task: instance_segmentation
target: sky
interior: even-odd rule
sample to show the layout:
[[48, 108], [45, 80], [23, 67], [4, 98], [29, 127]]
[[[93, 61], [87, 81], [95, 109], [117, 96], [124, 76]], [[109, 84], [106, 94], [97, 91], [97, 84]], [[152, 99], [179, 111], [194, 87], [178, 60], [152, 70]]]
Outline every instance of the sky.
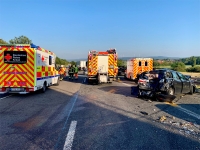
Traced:
[[22, 35], [27, 36], [34, 44], [46, 49], [54, 52], [58, 57], [69, 60], [75, 59], [86, 58], [89, 50], [105, 51], [111, 48], [116, 48], [119, 57], [142, 57], [157, 56], [180, 57], [200, 56], [200, 0], [0, 0], [0, 38], [8, 42], [9, 40]]

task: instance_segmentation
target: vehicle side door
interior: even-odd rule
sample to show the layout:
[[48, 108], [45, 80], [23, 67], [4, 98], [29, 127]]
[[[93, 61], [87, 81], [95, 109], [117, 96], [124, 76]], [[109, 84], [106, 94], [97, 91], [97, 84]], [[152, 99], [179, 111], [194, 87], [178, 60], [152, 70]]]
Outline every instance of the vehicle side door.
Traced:
[[189, 93], [190, 91], [190, 80], [184, 76], [184, 75], [179, 72], [176, 73], [179, 75], [179, 76], [182, 82], [183, 87], [182, 88], [182, 93]]
[[177, 73], [178, 72], [172, 71], [173, 79], [172, 83], [173, 82], [174, 89], [175, 87], [175, 92], [176, 94], [180, 94], [182, 91], [182, 82]]

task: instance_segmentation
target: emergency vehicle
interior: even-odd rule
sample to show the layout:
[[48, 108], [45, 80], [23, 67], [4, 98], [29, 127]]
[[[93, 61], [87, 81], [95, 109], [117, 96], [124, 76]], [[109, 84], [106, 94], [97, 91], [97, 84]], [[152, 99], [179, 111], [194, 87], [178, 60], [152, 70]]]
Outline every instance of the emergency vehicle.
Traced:
[[126, 78], [131, 79], [137, 79], [137, 76], [143, 72], [145, 71], [149, 71], [153, 70], [153, 59], [151, 58], [134, 58], [127, 60], [127, 67], [126, 74]]
[[53, 85], [59, 85], [60, 77], [59, 72], [55, 69], [55, 65], [56, 55], [52, 52], [39, 47], [33, 44], [8, 44], [6, 45], [0, 44], [0, 94], [9, 93], [15, 93], [24, 94], [35, 91], [40, 90], [45, 93], [47, 87]]
[[94, 51], [89, 51], [88, 55], [88, 59], [87, 64], [88, 71], [87, 76], [88, 74], [88, 82], [96, 82], [97, 84], [100, 83], [104, 83], [111, 82], [111, 78], [113, 80], [115, 80], [118, 72], [117, 59], [117, 54], [116, 49], [109, 49], [111, 50], [103, 51], [98, 51], [100, 52], [93, 50]]

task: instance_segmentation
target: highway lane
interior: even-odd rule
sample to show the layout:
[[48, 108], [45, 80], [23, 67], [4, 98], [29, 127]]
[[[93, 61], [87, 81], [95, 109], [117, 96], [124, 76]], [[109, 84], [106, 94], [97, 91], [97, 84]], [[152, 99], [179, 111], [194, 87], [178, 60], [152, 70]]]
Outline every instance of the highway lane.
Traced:
[[0, 100], [1, 100], [10, 96], [12, 94], [0, 94]]
[[[183, 112], [175, 107], [163, 102], [149, 101], [140, 99], [133, 95], [130, 94], [130, 86], [134, 85], [130, 80], [130, 85], [126, 80], [126, 83], [120, 82], [113, 82], [111, 85], [105, 84], [95, 86], [93, 85], [83, 85], [80, 90], [78, 98], [67, 125], [69, 130], [72, 123], [77, 122], [73, 133], [74, 133], [72, 149], [200, 149], [200, 128], [197, 126], [200, 125], [199, 118], [191, 116], [188, 114]], [[198, 115], [200, 112], [195, 110], [191, 107], [186, 109]], [[161, 122], [159, 120], [163, 116], [167, 119]], [[195, 123], [195, 125], [187, 124], [190, 119], [190, 123]], [[187, 98], [192, 98], [189, 94]], [[68, 131], [67, 130], [65, 134], [66, 136]], [[145, 115], [146, 112], [149, 115]], [[180, 125], [176, 124], [180, 123]]]
[[81, 80], [75, 82], [77, 83], [66, 81], [62, 81], [59, 86], [53, 86], [48, 89], [45, 93], [38, 92], [26, 95], [20, 95], [16, 94], [10, 97], [1, 100], [0, 103], [0, 150], [17, 149], [35, 149], [39, 150], [50, 149], [54, 149], [55, 146], [58, 140], [67, 116], [69, 115], [69, 111], [72, 107], [73, 97], [79, 89], [81, 85]]
[[[198, 117], [200, 113], [198, 107], [199, 102], [198, 100], [200, 95], [195, 94], [194, 96], [186, 95], [176, 100], [174, 105], [170, 104], [153, 101], [153, 102], [137, 98], [136, 95], [131, 95], [130, 86], [136, 86], [136, 84], [130, 81], [113, 82], [112, 84], [88, 85], [83, 75], [80, 75], [78, 81], [73, 81], [66, 80], [61, 82], [60, 86], [53, 86], [47, 90], [44, 94], [38, 92], [26, 95], [14, 95], [0, 101], [0, 150], [9, 149], [65, 149], [69, 148], [74, 149], [162, 149], [200, 149], [200, 136], [198, 125], [200, 125]], [[183, 123], [188, 121], [192, 123], [196, 123], [195, 125], [187, 126], [176, 125], [176, 123]], [[162, 122], [157, 121], [161, 116], [165, 116], [166, 120]], [[197, 115], [196, 117], [190, 115], [191, 112]], [[192, 104], [188, 99], [194, 98]], [[190, 128], [194, 132], [190, 132], [186, 128]], [[176, 105], [184, 109], [179, 109]], [[183, 127], [186, 129], [182, 132]], [[183, 112], [185, 108], [187, 111]]]

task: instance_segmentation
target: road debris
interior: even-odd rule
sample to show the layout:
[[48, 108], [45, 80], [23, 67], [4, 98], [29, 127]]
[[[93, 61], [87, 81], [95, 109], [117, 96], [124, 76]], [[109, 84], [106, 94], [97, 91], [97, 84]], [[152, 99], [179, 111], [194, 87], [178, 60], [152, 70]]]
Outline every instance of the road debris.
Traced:
[[200, 129], [200, 125], [199, 125], [195, 123], [194, 122], [194, 126], [198, 129]]
[[160, 117], [159, 121], [162, 122], [167, 119], [165, 118], [167, 117], [163, 116], [161, 117]]
[[143, 111], [140, 111], [141, 114], [148, 115], [148, 113]]
[[177, 96], [169, 95], [161, 94], [157, 94], [156, 97], [157, 100], [163, 102], [167, 102], [172, 103], [172, 102], [176, 97]]
[[180, 126], [181, 124], [182, 123], [176, 122], [172, 122], [172, 125]]

